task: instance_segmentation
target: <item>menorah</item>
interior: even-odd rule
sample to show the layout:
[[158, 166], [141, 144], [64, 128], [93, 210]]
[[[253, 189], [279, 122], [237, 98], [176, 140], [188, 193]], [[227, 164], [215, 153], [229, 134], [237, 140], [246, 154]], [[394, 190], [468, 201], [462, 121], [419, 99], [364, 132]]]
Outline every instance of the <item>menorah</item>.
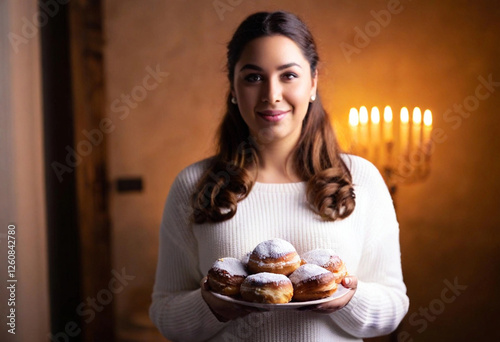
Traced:
[[409, 111], [406, 107], [401, 108], [399, 117], [394, 118], [391, 106], [385, 106], [382, 119], [378, 107], [372, 107], [369, 115], [367, 107], [362, 106], [358, 109], [350, 108], [349, 121], [351, 129], [351, 152], [370, 160], [381, 172], [392, 195], [396, 192], [398, 185], [419, 182], [427, 178], [430, 172], [430, 160], [432, 144], [431, 136], [432, 128], [432, 112], [428, 109], [422, 114], [420, 107], [414, 107], [411, 118]]

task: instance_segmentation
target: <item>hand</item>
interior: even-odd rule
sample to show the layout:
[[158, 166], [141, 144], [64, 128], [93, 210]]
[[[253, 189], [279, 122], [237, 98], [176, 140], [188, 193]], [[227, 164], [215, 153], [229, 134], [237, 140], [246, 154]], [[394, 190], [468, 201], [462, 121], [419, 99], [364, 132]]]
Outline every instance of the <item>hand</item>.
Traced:
[[358, 280], [356, 276], [346, 276], [342, 281], [342, 285], [347, 288], [351, 289], [348, 293], [341, 297], [327, 302], [315, 305], [305, 306], [300, 308], [299, 310], [304, 311], [312, 311], [325, 314], [329, 314], [339, 310], [346, 306], [355, 294], [357, 286]]
[[253, 312], [259, 312], [263, 310], [251, 307], [228, 302], [221, 299], [215, 296], [210, 292], [210, 288], [207, 281], [207, 277], [204, 277], [201, 282], [201, 293], [203, 298], [209, 307], [212, 312], [220, 322], [227, 322], [234, 319], [245, 316]]

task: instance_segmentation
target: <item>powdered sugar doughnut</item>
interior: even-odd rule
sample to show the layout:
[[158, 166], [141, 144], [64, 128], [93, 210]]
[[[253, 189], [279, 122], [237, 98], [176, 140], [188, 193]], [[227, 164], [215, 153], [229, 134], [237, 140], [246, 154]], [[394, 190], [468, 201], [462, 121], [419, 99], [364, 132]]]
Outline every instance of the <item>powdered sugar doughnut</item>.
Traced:
[[316, 249], [305, 253], [302, 255], [303, 263], [314, 264], [324, 268], [328, 270], [334, 274], [337, 284], [341, 283], [342, 280], [347, 274], [346, 266], [339, 256], [331, 249]]
[[247, 268], [250, 256], [252, 252], [247, 252], [246, 254], [241, 257], [241, 259], [240, 259], [245, 268]]
[[314, 264], [304, 264], [291, 274], [289, 277], [293, 285], [294, 291], [293, 299], [296, 301], [309, 301], [329, 297], [337, 290], [337, 285], [334, 274], [326, 269]]
[[300, 266], [301, 260], [293, 245], [286, 241], [281, 239], [277, 238], [265, 241], [258, 244], [252, 252], [249, 258], [247, 267], [250, 273], [256, 273], [265, 272], [288, 275], [295, 271]]
[[288, 303], [292, 299], [293, 293], [293, 286], [289, 278], [281, 274], [263, 272], [247, 276], [241, 285], [240, 292], [243, 299], [247, 301], [259, 303], [280, 304]]
[[241, 283], [244, 281], [248, 274], [242, 262], [235, 258], [228, 257], [228, 258], [217, 259], [208, 273], [208, 284], [212, 291], [225, 295], [232, 296], [239, 295]]

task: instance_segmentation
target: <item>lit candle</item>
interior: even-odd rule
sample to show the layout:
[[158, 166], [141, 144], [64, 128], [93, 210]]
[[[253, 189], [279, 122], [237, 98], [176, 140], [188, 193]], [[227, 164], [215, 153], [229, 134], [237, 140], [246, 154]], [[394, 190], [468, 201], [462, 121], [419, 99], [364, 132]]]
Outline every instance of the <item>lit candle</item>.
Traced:
[[359, 119], [358, 112], [356, 108], [351, 108], [349, 114], [349, 122], [351, 130], [351, 149], [353, 149], [352, 147], [359, 143]]
[[424, 111], [423, 120], [424, 127], [423, 132], [423, 142], [427, 144], [430, 140], [432, 129], [433, 120], [431, 111], [427, 109], [427, 110]]
[[377, 107], [373, 107], [371, 111], [371, 121], [372, 125], [371, 126], [372, 142], [376, 144], [380, 141], [380, 113]]
[[412, 146], [417, 148], [421, 145], [422, 141], [422, 115], [421, 111], [419, 107], [415, 107], [413, 111], [412, 122]]
[[383, 136], [382, 143], [383, 141], [382, 148], [382, 161], [386, 166], [390, 166], [392, 164], [393, 138], [394, 140], [393, 133], [393, 117], [392, 110], [390, 106], [386, 106], [384, 109]]
[[400, 154], [405, 153], [408, 151], [409, 145], [409, 113], [408, 108], [404, 107], [401, 109], [400, 116], [400, 123], [399, 142]]
[[386, 106], [384, 110], [384, 119], [383, 132], [384, 142], [391, 142], [393, 139], [393, 116], [392, 111], [390, 106]]
[[374, 160], [372, 161], [376, 162], [378, 161], [380, 146], [380, 113], [377, 107], [372, 107], [371, 112], [371, 118], [370, 137], [371, 141], [370, 142], [370, 154]]
[[360, 108], [359, 114], [360, 130], [360, 138], [359, 142], [362, 152], [365, 156], [366, 157], [367, 152], [367, 148], [369, 144], [369, 140], [368, 123], [369, 119], [367, 107], [363, 106], [361, 107]]

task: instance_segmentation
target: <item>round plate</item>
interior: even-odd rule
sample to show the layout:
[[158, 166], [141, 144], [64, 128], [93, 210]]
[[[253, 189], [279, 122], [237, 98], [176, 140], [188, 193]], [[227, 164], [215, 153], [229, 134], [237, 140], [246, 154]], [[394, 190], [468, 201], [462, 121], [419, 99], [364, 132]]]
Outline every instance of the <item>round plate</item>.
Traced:
[[214, 296], [231, 303], [270, 310], [283, 310], [296, 309], [301, 307], [305, 307], [311, 305], [315, 305], [327, 302], [341, 297], [348, 293], [351, 289], [346, 288], [339, 284], [336, 291], [332, 296], [312, 301], [295, 302], [291, 302], [283, 304], [267, 304], [250, 302], [238, 299], [233, 298], [228, 296], [212, 292]]

